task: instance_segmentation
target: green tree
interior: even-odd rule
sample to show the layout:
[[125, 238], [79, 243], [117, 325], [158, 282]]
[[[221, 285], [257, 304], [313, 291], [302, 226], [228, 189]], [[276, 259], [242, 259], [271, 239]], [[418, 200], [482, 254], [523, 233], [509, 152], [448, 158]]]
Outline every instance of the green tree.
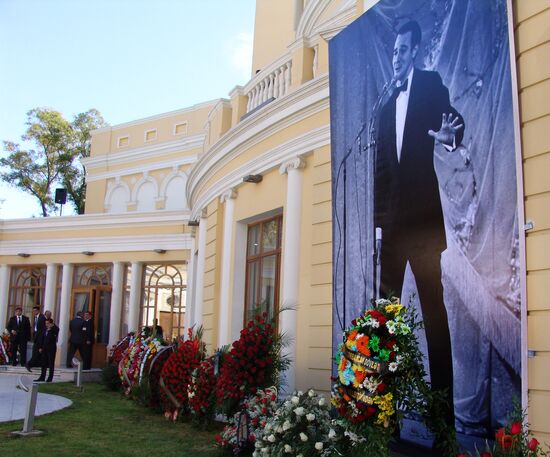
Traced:
[[36, 197], [40, 205], [44, 218], [56, 209], [53, 197], [53, 185], [62, 184], [67, 188], [69, 199], [77, 213], [81, 214], [84, 210], [85, 186], [84, 177], [85, 171], [80, 162], [81, 158], [90, 156], [90, 130], [106, 125], [99, 112], [95, 109], [76, 115], [72, 122], [67, 121], [58, 111], [46, 108], [35, 108], [27, 113], [27, 129], [21, 140], [34, 147], [26, 148], [12, 141], [4, 141], [4, 149], [9, 155], [0, 159], [0, 165], [5, 169], [0, 171], [0, 179], [17, 188]]
[[91, 146], [91, 136], [90, 132], [95, 129], [103, 127], [107, 125], [99, 112], [95, 109], [91, 109], [86, 112], [76, 115], [71, 123], [72, 133], [72, 143], [70, 149], [71, 161], [70, 165], [61, 168], [62, 182], [63, 186], [66, 188], [69, 199], [78, 215], [84, 213], [86, 189], [85, 175], [86, 173], [85, 168], [80, 160], [90, 156]]

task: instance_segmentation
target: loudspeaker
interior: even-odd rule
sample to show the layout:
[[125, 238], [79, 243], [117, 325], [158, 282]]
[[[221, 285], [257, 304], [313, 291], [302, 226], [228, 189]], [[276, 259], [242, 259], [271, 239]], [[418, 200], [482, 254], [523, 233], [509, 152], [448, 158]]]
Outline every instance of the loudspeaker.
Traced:
[[67, 199], [67, 193], [66, 189], [62, 188], [58, 188], [55, 192], [55, 203], [60, 204], [65, 204]]

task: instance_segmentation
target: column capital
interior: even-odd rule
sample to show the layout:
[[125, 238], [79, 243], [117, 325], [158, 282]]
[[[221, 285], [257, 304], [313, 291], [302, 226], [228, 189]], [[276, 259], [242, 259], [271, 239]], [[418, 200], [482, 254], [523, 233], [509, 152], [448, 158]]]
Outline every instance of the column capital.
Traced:
[[280, 174], [285, 174], [292, 170], [297, 170], [305, 168], [306, 162], [302, 155], [298, 155], [283, 162], [279, 169]]
[[221, 203], [225, 203], [227, 201], [232, 199], [236, 199], [238, 194], [236, 188], [231, 188], [221, 194], [220, 197], [220, 201]]

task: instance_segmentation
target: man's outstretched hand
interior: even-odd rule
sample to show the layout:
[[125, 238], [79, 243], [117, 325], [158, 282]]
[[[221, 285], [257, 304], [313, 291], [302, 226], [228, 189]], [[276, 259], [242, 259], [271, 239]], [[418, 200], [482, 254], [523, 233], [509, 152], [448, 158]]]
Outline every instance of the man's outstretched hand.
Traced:
[[456, 133], [464, 126], [460, 121], [458, 116], [453, 117], [452, 113], [447, 114], [443, 113], [442, 118], [442, 122], [440, 130], [437, 132], [432, 131], [434, 130], [429, 130], [428, 133], [431, 136], [438, 142], [452, 147], [454, 142]]

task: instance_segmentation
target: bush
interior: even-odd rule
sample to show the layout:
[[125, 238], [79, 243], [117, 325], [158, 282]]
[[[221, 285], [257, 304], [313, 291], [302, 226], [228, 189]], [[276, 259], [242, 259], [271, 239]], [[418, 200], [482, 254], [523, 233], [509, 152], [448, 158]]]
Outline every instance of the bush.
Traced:
[[118, 374], [118, 366], [110, 364], [105, 366], [102, 370], [102, 374], [101, 378], [102, 382], [109, 390], [116, 391], [121, 390], [122, 384], [120, 378]]

